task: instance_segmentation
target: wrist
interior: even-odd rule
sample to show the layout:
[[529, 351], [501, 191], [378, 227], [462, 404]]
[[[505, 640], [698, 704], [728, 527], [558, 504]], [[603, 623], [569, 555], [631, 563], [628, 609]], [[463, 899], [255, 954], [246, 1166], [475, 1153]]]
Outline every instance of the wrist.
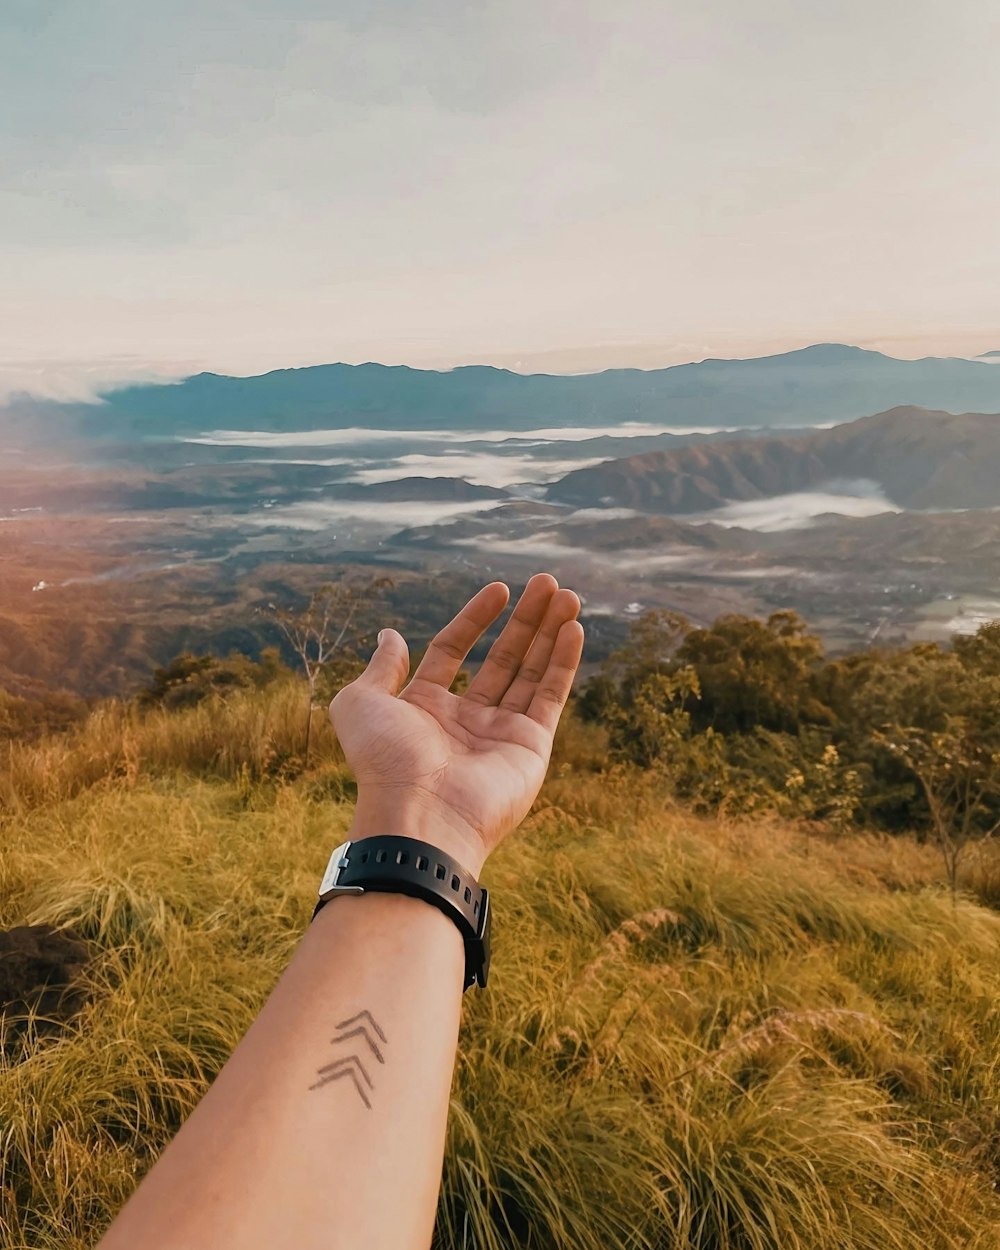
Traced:
[[371, 794], [360, 789], [352, 822], [345, 836], [354, 841], [379, 835], [393, 835], [414, 838], [438, 848], [457, 862], [464, 870], [478, 879], [486, 857], [485, 847], [479, 834], [454, 814], [431, 808], [414, 796], [389, 793]]
[[491, 914], [488, 890], [474, 878], [466, 863], [457, 859], [451, 840], [439, 839], [434, 843], [397, 833], [370, 834], [364, 827], [349, 830], [349, 839], [332, 851], [323, 877], [313, 915], [314, 921], [330, 901], [343, 895], [388, 894], [408, 895], [444, 914], [462, 940], [465, 956], [463, 990], [475, 984], [485, 988], [489, 971]]

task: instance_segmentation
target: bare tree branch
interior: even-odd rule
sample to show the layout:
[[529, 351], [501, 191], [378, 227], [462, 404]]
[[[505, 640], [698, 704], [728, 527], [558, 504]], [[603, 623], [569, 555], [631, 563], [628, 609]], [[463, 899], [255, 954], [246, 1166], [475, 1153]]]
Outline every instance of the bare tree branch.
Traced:
[[312, 714], [317, 686], [325, 666], [358, 641], [357, 623], [373, 613], [376, 604], [386, 590], [394, 584], [389, 577], [373, 576], [362, 582], [346, 579], [325, 583], [314, 590], [306, 606], [299, 610], [269, 606], [275, 620], [299, 660], [305, 675], [308, 689], [308, 703], [304, 755], [307, 765], [311, 743]]

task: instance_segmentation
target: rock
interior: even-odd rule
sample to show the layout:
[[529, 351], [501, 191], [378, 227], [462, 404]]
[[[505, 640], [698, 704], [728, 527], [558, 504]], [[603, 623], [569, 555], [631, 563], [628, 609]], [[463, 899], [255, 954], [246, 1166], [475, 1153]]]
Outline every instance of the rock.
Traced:
[[18, 1018], [30, 1010], [50, 1019], [66, 1021], [78, 1010], [83, 1000], [82, 974], [91, 960], [88, 944], [71, 930], [43, 924], [17, 927], [0, 932], [0, 1013]]

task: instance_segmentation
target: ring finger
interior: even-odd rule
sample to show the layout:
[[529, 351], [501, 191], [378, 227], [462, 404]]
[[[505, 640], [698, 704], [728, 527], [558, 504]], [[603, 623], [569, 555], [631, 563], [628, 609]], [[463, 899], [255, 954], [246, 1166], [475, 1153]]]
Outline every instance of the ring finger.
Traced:
[[573, 591], [563, 588], [552, 597], [540, 628], [531, 645], [518, 672], [500, 702], [502, 708], [517, 712], [526, 712], [549, 665], [560, 628], [568, 621], [576, 619], [581, 606], [578, 596]]

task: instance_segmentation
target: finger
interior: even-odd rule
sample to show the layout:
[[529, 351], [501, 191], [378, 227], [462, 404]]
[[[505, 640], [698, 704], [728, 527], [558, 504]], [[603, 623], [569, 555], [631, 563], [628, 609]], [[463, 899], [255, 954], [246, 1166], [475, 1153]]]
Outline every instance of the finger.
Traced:
[[407, 645], [401, 634], [394, 629], [387, 627], [379, 632], [377, 645], [364, 672], [352, 683], [355, 687], [376, 688], [382, 689], [394, 695], [398, 693], [409, 671], [409, 653]]
[[551, 599], [541, 625], [514, 679], [500, 701], [500, 706], [505, 709], [518, 712], [526, 712], [548, 668], [560, 629], [565, 622], [577, 619], [581, 604], [578, 596], [570, 589], [560, 589]]
[[513, 612], [463, 696], [467, 700], [484, 705], [497, 705], [514, 679], [541, 624], [551, 601], [558, 588], [557, 580], [549, 573], [539, 573], [530, 578]]
[[411, 680], [423, 680], [449, 688], [472, 647], [486, 629], [490, 626], [506, 605], [509, 598], [509, 589], [503, 582], [494, 582], [482, 588], [440, 632], [432, 639]]
[[554, 734], [563, 708], [569, 696], [582, 654], [584, 635], [583, 627], [576, 619], [564, 623], [560, 628], [547, 669], [527, 710], [527, 716]]

